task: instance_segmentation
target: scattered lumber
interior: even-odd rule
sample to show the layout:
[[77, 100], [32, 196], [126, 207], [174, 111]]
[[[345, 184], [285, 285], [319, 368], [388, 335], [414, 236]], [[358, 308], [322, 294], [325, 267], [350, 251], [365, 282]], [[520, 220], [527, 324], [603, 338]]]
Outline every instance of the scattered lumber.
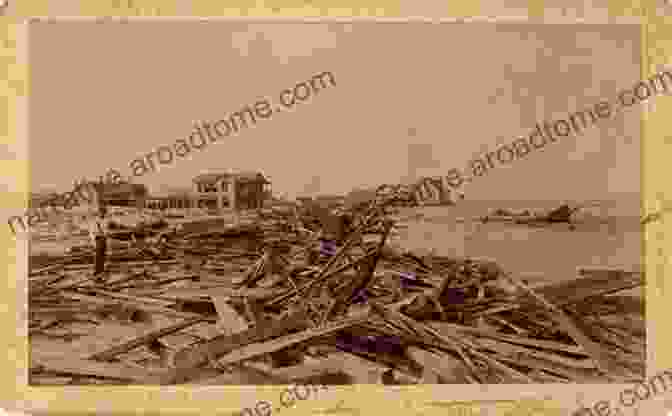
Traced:
[[338, 384], [505, 383], [571, 383], [632, 382], [644, 380], [645, 346], [644, 302], [623, 292], [646, 285], [643, 272], [601, 269], [581, 269], [563, 281], [531, 286], [490, 260], [445, 257], [424, 253], [404, 252], [391, 244], [395, 234], [406, 226], [394, 207], [417, 205], [417, 188], [386, 185], [375, 191], [360, 191], [335, 209], [307, 204], [304, 208], [263, 211], [232, 224], [226, 217], [209, 217], [140, 227], [126, 224], [114, 236], [122, 242], [114, 246], [106, 279], [93, 279], [92, 248], [77, 242], [65, 255], [32, 255], [29, 276], [30, 383], [37, 385], [125, 384], [196, 385], [282, 384], [315, 382]]

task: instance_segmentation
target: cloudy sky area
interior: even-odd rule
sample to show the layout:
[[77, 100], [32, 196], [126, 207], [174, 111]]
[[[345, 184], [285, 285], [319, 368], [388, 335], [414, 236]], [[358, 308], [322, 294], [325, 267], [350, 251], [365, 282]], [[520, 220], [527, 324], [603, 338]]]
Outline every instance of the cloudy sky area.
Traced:
[[[31, 30], [31, 71], [30, 134], [31, 182], [34, 189], [53, 188], [66, 191], [75, 178], [99, 176], [112, 167], [129, 176], [131, 159], [190, 135], [195, 120], [218, 120], [263, 97], [275, 98], [284, 89], [324, 71], [332, 71], [338, 84], [292, 110], [277, 114], [248, 129], [138, 179], [156, 192], [164, 186], [189, 186], [192, 178], [204, 169], [260, 169], [272, 179], [274, 190], [293, 196], [305, 193], [342, 193], [355, 187], [400, 181], [416, 175], [440, 175], [452, 168], [464, 169], [473, 156], [493, 149], [533, 130], [535, 122], [559, 118], [607, 98], [614, 99], [618, 90], [635, 84], [640, 76], [640, 29], [634, 25], [412, 24], [394, 23], [316, 24], [218, 22], [171, 22], [99, 23], [89, 22], [33, 23]], [[640, 184], [640, 110], [632, 108], [577, 137], [564, 139], [471, 183], [465, 191], [469, 199], [504, 200], [610, 199], [613, 193], [639, 193]]]

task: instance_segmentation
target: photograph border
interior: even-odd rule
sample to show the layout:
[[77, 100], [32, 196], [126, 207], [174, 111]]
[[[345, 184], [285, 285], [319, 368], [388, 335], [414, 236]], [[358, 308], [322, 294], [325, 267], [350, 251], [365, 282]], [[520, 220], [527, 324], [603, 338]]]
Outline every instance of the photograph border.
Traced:
[[[154, 0], [64, 1], [61, 10], [59, 3], [33, 0], [10, 1], [3, 17], [5, 31], [2, 45], [7, 71], [3, 95], [7, 100], [5, 155], [3, 166], [6, 210], [26, 209], [30, 173], [27, 155], [27, 62], [25, 54], [28, 19], [97, 19], [101, 22], [123, 18], [156, 20], [155, 16], [169, 16], [173, 19], [225, 20], [246, 15], [253, 22], [352, 21], [379, 19], [383, 21], [430, 21], [436, 23], [460, 21], [487, 21], [544, 23], [553, 24], [595, 23], [640, 24], [642, 44], [641, 80], [667, 68], [672, 49], [672, 5], [658, 1], [605, 2], [602, 8], [583, 4], [584, 17], [567, 15], [572, 3], [586, 3], [566, 0], [564, 8], [544, 7], [544, 1], [529, 1], [527, 16], [491, 17], [503, 14], [503, 10], [480, 10], [476, 1], [454, 2], [434, 17], [400, 17], [402, 9], [407, 16], [427, 16], [424, 11], [412, 12], [412, 6], [371, 0], [366, 7], [328, 9], [327, 0], [314, 1], [307, 7], [258, 6], [223, 9], [217, 1], [167, 2]], [[4, 226], [8, 272], [2, 292], [5, 309], [1, 322], [7, 336], [2, 337], [7, 358], [3, 365], [3, 392], [0, 396], [0, 408], [32, 414], [154, 414], [236, 414], [260, 401], [275, 403], [287, 386], [193, 387], [27, 387], [27, 305], [27, 242], [16, 237]], [[398, 411], [425, 414], [434, 410], [459, 414], [480, 414], [487, 410], [512, 416], [573, 414], [581, 407], [618, 397], [625, 385], [436, 385], [405, 387], [366, 385], [331, 387], [292, 407], [293, 414], [363, 413], [368, 412], [393, 414]], [[643, 234], [645, 251], [645, 270], [649, 282], [647, 290], [647, 377], [672, 367], [672, 336], [665, 334], [667, 286], [664, 277], [670, 257], [664, 240], [670, 225], [663, 214], [657, 220], [649, 222]], [[647, 103], [642, 110], [641, 136], [646, 142], [642, 147], [642, 211], [647, 214], [658, 212], [672, 196], [665, 188], [667, 119], [663, 115], [672, 108], [671, 99], [661, 96]], [[303, 3], [293, 0], [281, 0], [276, 3]]]

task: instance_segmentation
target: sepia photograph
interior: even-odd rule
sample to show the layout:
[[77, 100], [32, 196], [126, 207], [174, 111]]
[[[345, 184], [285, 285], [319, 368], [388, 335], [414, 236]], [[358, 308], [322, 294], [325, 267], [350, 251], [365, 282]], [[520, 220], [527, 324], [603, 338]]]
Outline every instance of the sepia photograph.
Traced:
[[672, 71], [641, 79], [641, 26], [633, 24], [536, 24], [528, 23], [388, 21], [152, 20], [33, 19], [28, 23], [29, 71], [28, 131], [30, 192], [28, 208], [6, 220], [13, 235], [28, 240], [29, 385], [34, 386], [130, 385], [259, 385], [594, 384], [643, 382], [646, 372], [646, 335], [641, 194], [641, 106], [672, 87]]

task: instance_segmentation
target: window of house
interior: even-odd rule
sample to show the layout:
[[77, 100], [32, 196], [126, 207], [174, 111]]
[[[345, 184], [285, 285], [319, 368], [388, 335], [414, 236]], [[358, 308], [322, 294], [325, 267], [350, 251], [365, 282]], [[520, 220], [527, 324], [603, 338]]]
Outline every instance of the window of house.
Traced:
[[222, 181], [221, 184], [221, 192], [227, 193], [228, 191], [229, 193], [229, 183], [225, 181]]
[[206, 205], [207, 208], [210, 209], [217, 209], [217, 201], [213, 199], [209, 200], [207, 200]]
[[252, 190], [250, 184], [241, 184], [240, 187], [240, 195], [244, 197], [245, 197], [249, 196], [252, 192]]

